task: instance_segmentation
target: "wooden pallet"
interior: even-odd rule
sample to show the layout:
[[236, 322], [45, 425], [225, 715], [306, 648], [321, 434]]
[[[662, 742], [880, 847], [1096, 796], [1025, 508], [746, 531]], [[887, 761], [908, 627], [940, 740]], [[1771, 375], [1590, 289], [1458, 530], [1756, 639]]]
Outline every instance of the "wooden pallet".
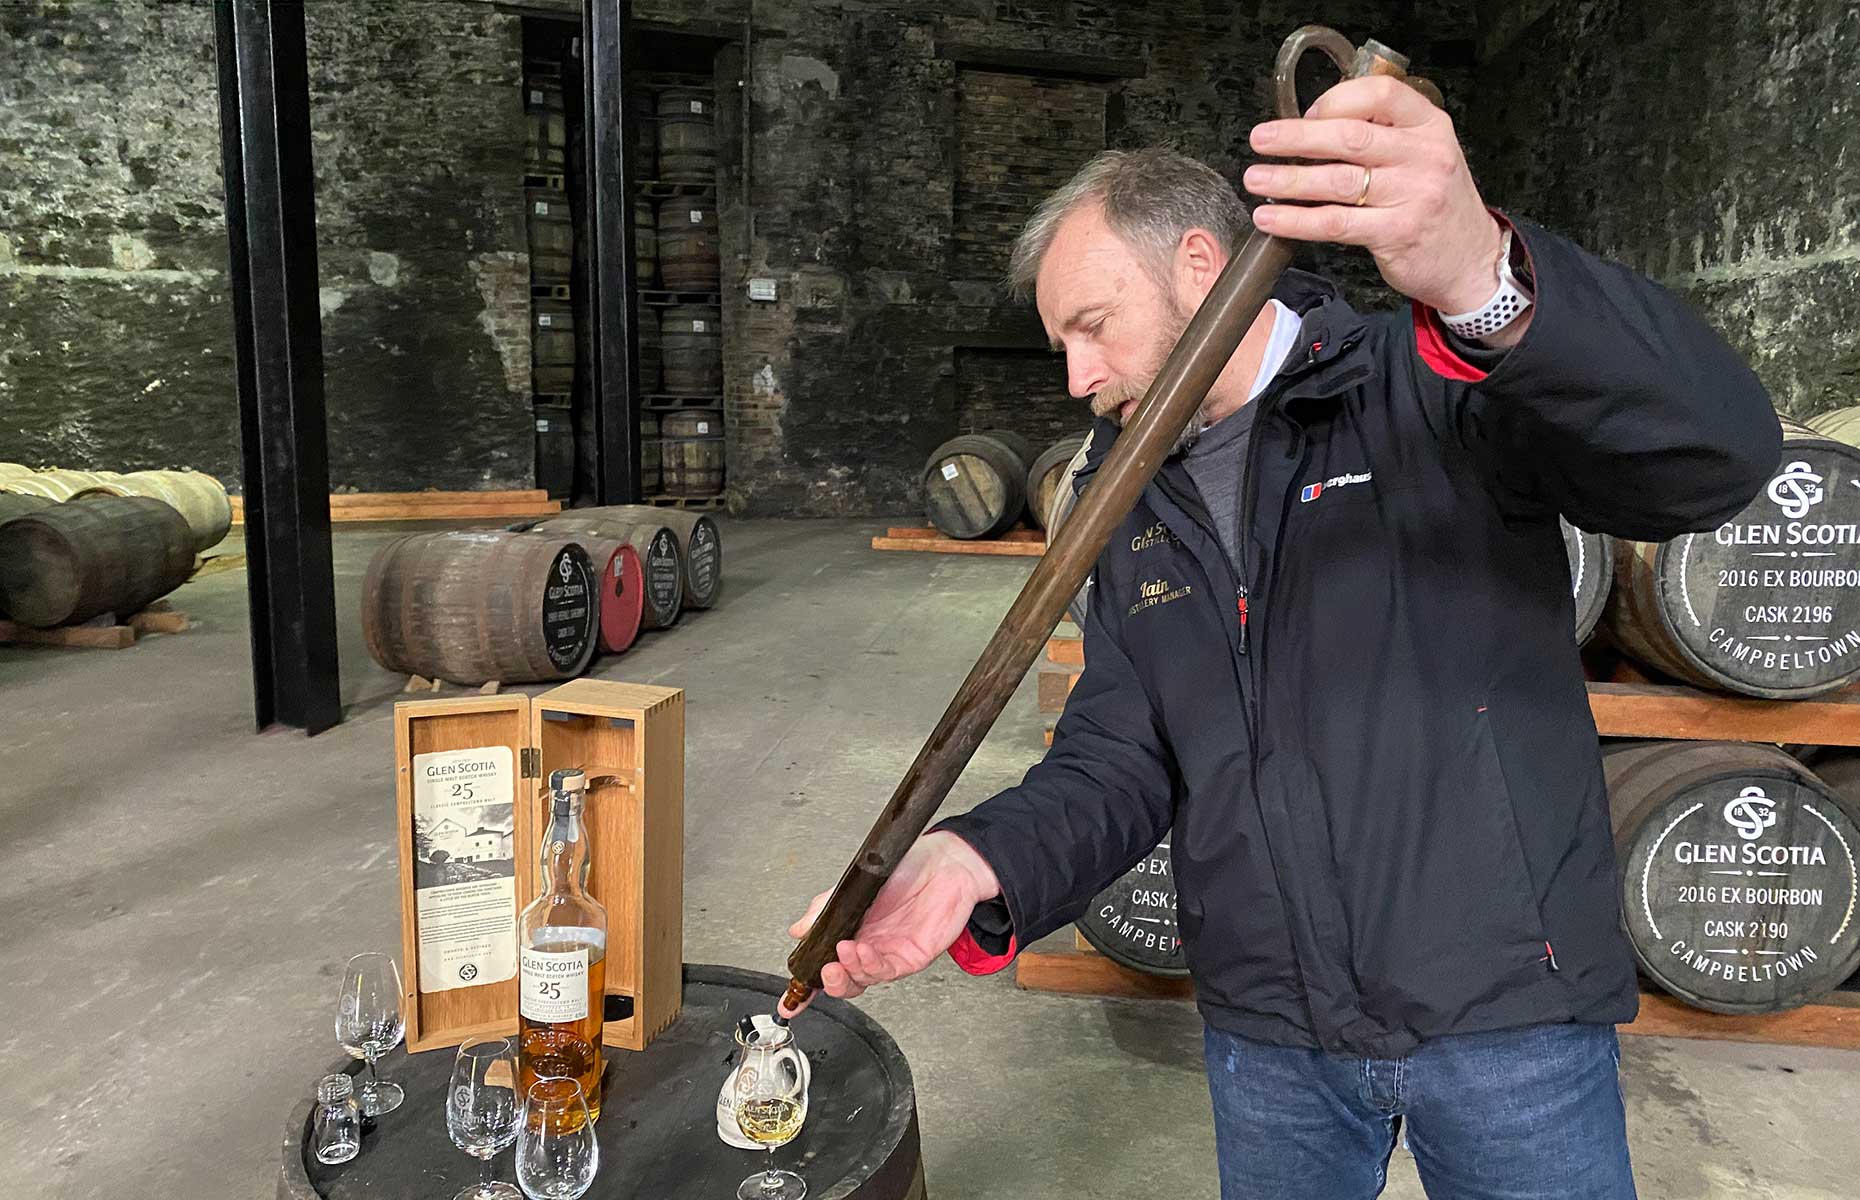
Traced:
[[565, 177], [563, 173], [554, 172], [534, 173], [525, 172], [522, 177], [523, 181], [522, 186], [527, 189], [553, 190], [559, 192], [565, 192]]
[[724, 402], [720, 395], [701, 396], [649, 394], [642, 397], [642, 408], [654, 411], [669, 411], [685, 408], [721, 408]]
[[639, 293], [640, 303], [657, 307], [682, 306], [688, 305], [721, 306], [721, 293], [713, 291], [672, 290], [658, 289], [641, 289]]
[[[404, 693], [439, 693], [449, 682], [438, 678], [430, 679], [417, 675], [410, 675], [402, 689]], [[474, 694], [488, 696], [499, 694], [502, 685], [500, 681], [493, 680], [480, 685], [462, 684], [452, 685]]]
[[[432, 491], [397, 493], [335, 493], [329, 498], [332, 522], [431, 520], [499, 520], [560, 514], [561, 502], [549, 499], [546, 490], [535, 489], [516, 491]], [[244, 523], [243, 497], [231, 497], [234, 524]]]
[[533, 281], [531, 287], [531, 299], [546, 299], [566, 301], [572, 299], [571, 285], [565, 282]]
[[717, 190], [715, 183], [703, 183], [675, 181], [648, 180], [638, 184], [638, 193], [649, 198], [665, 198], [677, 196], [716, 196]]
[[669, 494], [657, 494], [644, 497], [642, 502], [657, 507], [672, 507], [687, 511], [721, 511], [727, 506], [727, 497], [720, 495], [698, 496], [684, 496]]
[[0, 619], [0, 644], [23, 644], [95, 649], [122, 649], [133, 645], [140, 636], [157, 633], [178, 633], [190, 627], [185, 613], [168, 608], [164, 602], [158, 602], [119, 624], [113, 615], [106, 615], [81, 624], [50, 629], [36, 629]]
[[[1591, 711], [1601, 736], [1860, 746], [1860, 685], [1809, 700], [1767, 700], [1722, 694], [1679, 684], [1655, 682], [1625, 663], [1607, 666], [1608, 679], [1592, 679], [1587, 685]], [[1038, 679], [1038, 705], [1041, 712], [1060, 713], [1084, 666], [1082, 641], [1056, 638], [1048, 642], [1046, 661], [1059, 669], [1043, 668]]]
[[1011, 530], [995, 539], [957, 539], [946, 537], [932, 527], [890, 527], [885, 535], [872, 537], [872, 549], [1005, 556], [1039, 556], [1045, 554], [1046, 544], [1042, 531], [1021, 527]]
[[[1663, 992], [1642, 989], [1639, 1018], [1619, 1028], [1622, 1034], [1792, 1045], [1860, 1051], [1860, 993], [1835, 994], [1835, 1001], [1810, 1004], [1780, 1013], [1756, 1015], [1725, 1015], [1694, 1008]], [[1045, 950], [1027, 950], [1016, 957], [1015, 984], [1023, 990], [1102, 998], [1192, 1000], [1195, 994], [1190, 979], [1135, 972], [1090, 949], [1075, 946]]]

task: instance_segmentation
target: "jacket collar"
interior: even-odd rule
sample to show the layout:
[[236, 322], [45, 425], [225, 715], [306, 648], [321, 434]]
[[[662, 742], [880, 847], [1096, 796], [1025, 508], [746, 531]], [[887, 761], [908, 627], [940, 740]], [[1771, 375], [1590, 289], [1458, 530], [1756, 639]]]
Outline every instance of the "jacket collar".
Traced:
[[[1312, 273], [1290, 268], [1281, 277], [1271, 294], [1302, 317], [1299, 342], [1271, 386], [1252, 403], [1269, 402], [1301, 421], [1333, 406], [1341, 393], [1373, 374], [1373, 361], [1362, 345], [1368, 322], [1346, 302], [1333, 282]], [[1107, 417], [1095, 419], [1086, 460], [1074, 478], [1075, 491], [1094, 474], [1123, 430], [1118, 423]]]

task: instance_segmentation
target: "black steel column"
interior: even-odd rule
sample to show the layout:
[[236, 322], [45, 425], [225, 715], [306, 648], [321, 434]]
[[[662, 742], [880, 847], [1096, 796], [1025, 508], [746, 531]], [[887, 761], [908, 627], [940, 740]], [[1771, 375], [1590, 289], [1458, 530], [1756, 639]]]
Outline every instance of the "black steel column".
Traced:
[[582, 206], [588, 215], [589, 313], [593, 333], [591, 394], [597, 452], [596, 493], [601, 504], [636, 503], [640, 498], [638, 351], [636, 318], [638, 299], [632, 212], [636, 187], [631, 149], [635, 133], [626, 100], [630, 85], [631, 0], [583, 0], [583, 91], [586, 119]]
[[248, 583], [256, 723], [261, 730], [277, 722], [318, 733], [341, 721], [330, 528], [328, 462], [322, 366], [304, 14], [303, 4], [262, 0], [215, 0], [222, 147], [243, 458]]

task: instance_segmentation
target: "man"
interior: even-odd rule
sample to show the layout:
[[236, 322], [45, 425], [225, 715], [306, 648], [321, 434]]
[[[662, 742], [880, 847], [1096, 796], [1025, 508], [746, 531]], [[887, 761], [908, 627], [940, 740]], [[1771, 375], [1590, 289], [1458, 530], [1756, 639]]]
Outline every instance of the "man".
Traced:
[[[838, 997], [920, 970], [946, 949], [972, 974], [1001, 968], [1017, 950], [1069, 922], [1171, 829], [1181, 934], [1203, 1019], [1223, 1197], [1373, 1197], [1402, 1127], [1433, 1200], [1633, 1197], [1613, 1027], [1637, 1012], [1635, 969], [1620, 926], [1610, 828], [1595, 731], [1586, 703], [1558, 519], [1636, 539], [1663, 539], [1720, 523], [1748, 502], [1777, 463], [1781, 433], [1763, 388], [1725, 343], [1658, 286], [1523, 221], [1495, 216], [1479, 196], [1448, 118], [1398, 82], [1370, 77], [1337, 85], [1304, 118], [1256, 126], [1253, 148], [1302, 163], [1249, 167], [1246, 188], [1266, 198], [1251, 223], [1283, 237], [1364, 245], [1412, 311], [1360, 317], [1320, 278], [1291, 272], [1219, 377], [1199, 417], [1096, 564], [1082, 672], [1048, 754], [1020, 784], [925, 834], [906, 856], [822, 981]], [[1146, 152], [1097, 158], [1033, 217], [1015, 253], [1015, 282], [1033, 285], [1042, 322], [1066, 357], [1070, 389], [1098, 414], [1087, 480], [1246, 231], [1246, 210], [1217, 174], [1176, 154]]]

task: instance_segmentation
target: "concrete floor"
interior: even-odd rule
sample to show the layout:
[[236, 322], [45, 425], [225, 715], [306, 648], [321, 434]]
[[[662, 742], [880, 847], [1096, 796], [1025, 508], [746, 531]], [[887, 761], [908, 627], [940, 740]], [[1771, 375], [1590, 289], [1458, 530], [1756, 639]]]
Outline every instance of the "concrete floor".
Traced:
[[[197, 627], [119, 652], [0, 649], [0, 1000], [9, 1016], [0, 1037], [0, 1192], [8, 1197], [270, 1196], [285, 1116], [333, 1057], [331, 991], [343, 960], [362, 949], [399, 950], [391, 711], [402, 685], [363, 653], [354, 611], [366, 561], [388, 532], [343, 532], [336, 539], [346, 723], [318, 737], [252, 733], [243, 571], [204, 577], [173, 597]], [[853, 522], [725, 522], [728, 585], [724, 605], [599, 666], [598, 675], [685, 687], [688, 697], [686, 958], [781, 973], [789, 945], [782, 928], [842, 867], [1031, 567], [1026, 559], [875, 553], [865, 547], [873, 527]], [[1069, 999], [1016, 991], [1010, 973], [970, 980], [944, 961], [922, 976], [860, 1001], [899, 1041], [915, 1069], [931, 1195], [1025, 1200], [1217, 1195], [1197, 1021], [1189, 1005]], [[1642, 1197], [1831, 1200], [1860, 1192], [1860, 1053], [1626, 1038], [1624, 1080]], [[1041, 750], [1031, 681], [1004, 714], [949, 802], [963, 808], [1012, 783]], [[1398, 1159], [1387, 1196], [1422, 1196], [1406, 1156]]]

